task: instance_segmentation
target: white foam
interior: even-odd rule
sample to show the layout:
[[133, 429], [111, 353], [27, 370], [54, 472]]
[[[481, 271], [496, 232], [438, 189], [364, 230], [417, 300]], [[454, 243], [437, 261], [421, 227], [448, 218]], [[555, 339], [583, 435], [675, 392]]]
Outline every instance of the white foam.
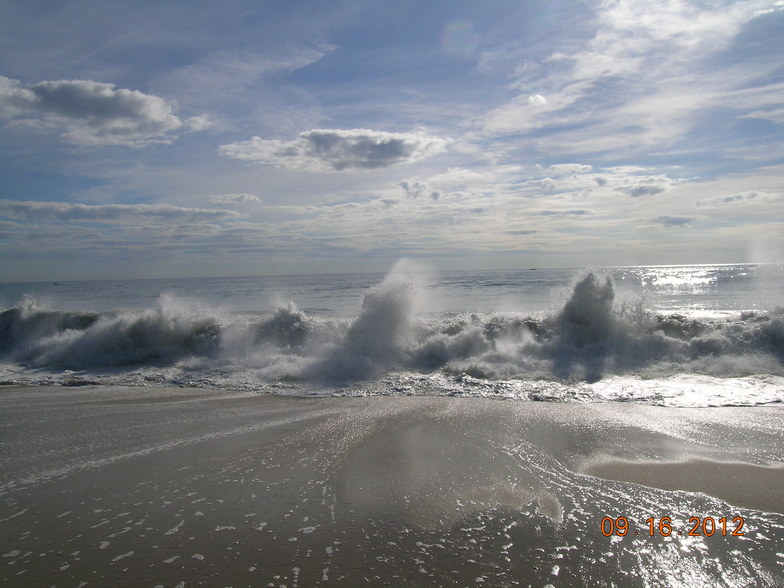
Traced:
[[112, 562], [116, 562], [134, 555], [135, 551], [130, 551], [123, 554], [119, 555], [114, 558], [113, 558]]

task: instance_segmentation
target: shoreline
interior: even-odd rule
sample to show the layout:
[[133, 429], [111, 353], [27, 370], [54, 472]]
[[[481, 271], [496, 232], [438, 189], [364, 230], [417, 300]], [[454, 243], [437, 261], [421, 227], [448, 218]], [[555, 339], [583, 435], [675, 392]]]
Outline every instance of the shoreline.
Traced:
[[[784, 515], [759, 508], [784, 499], [781, 437], [784, 407], [688, 409], [626, 404], [569, 404], [433, 397], [312, 398], [231, 394], [175, 388], [138, 389], [95, 386], [75, 388], [0, 388], [0, 424], [5, 438], [0, 463], [1, 582], [6, 586], [81, 585], [89, 586], [184, 585], [280, 586], [401, 585], [490, 585], [545, 584], [638, 586], [644, 577], [672, 585], [692, 580], [724, 587], [727, 577], [754, 578], [758, 585], [772, 586], [784, 580], [775, 546], [784, 540]], [[647, 517], [670, 517], [680, 533], [691, 516], [738, 516], [746, 520], [745, 537], [658, 537], [644, 533]], [[599, 525], [605, 517], [627, 517], [638, 536], [604, 536]], [[664, 474], [673, 483], [692, 480], [704, 494], [629, 483], [655, 481]], [[733, 487], [754, 503], [736, 507], [726, 492]], [[773, 485], [764, 490], [763, 475], [772, 476]]]

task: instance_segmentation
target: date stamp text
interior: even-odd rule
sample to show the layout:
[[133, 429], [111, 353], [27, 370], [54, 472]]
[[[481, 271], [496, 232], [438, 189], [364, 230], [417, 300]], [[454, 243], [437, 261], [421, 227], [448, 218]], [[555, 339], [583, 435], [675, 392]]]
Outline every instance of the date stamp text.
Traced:
[[613, 517], [606, 516], [601, 521], [601, 531], [603, 535], [608, 537], [613, 535], [622, 537], [628, 535], [647, 535], [652, 537], [657, 535], [667, 537], [673, 535], [700, 536], [711, 536], [715, 535], [728, 536], [743, 536], [744, 518], [740, 516], [715, 518], [710, 516], [701, 517], [695, 516], [689, 518], [687, 524], [682, 528], [675, 527], [670, 517], [649, 517], [637, 530], [633, 529], [628, 518], [623, 516]]

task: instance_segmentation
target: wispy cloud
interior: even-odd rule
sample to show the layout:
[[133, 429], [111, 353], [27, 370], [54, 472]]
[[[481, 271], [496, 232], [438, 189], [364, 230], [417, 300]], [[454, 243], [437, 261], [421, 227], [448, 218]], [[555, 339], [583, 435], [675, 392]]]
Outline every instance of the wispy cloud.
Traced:
[[722, 207], [727, 205], [748, 207], [750, 205], [759, 205], [763, 206], [772, 202], [772, 201], [784, 199], [784, 192], [777, 193], [764, 190], [756, 190], [742, 192], [724, 196], [717, 196], [698, 200], [694, 203], [700, 207]]
[[443, 152], [446, 148], [447, 140], [421, 133], [393, 133], [363, 129], [314, 129], [300, 134], [298, 138], [292, 141], [266, 140], [256, 136], [249, 140], [220, 146], [220, 152], [227, 157], [286, 168], [316, 171], [335, 171], [382, 168], [398, 164], [415, 162]]
[[[637, 0], [601, 2], [593, 36], [567, 50], [553, 52], [544, 62], [522, 69], [516, 84], [521, 92], [506, 103], [488, 112], [481, 121], [485, 135], [537, 134], [537, 148], [552, 153], [592, 153], [628, 151], [668, 146], [685, 137], [713, 109], [728, 109], [734, 115], [780, 120], [781, 92], [768, 76], [760, 76], [760, 70], [743, 65], [726, 66], [717, 71], [713, 59], [731, 46], [746, 24], [766, 13], [784, 8], [778, 1], [766, 0], [738, 3], [699, 3], [676, 0], [654, 3]], [[528, 89], [534, 85], [541, 90], [539, 94], [529, 94]]]
[[592, 165], [575, 163], [566, 163], [562, 164], [555, 164], [551, 165], [546, 169], [552, 174], [558, 176], [589, 173], [593, 170]]
[[690, 224], [697, 219], [693, 217], [688, 217], [670, 216], [664, 215], [653, 218], [653, 222], [661, 224], [665, 226], [674, 227], [678, 227], [685, 226]]
[[148, 221], [194, 223], [238, 219], [246, 216], [234, 211], [192, 208], [186, 208], [161, 204], [135, 204], [131, 205], [121, 204], [89, 205], [77, 203], [0, 200], [0, 216], [23, 219], [32, 222], [69, 221], [78, 222], [134, 222], [144, 218]]
[[666, 190], [664, 187], [657, 185], [639, 185], [635, 186], [624, 186], [617, 189], [633, 197], [649, 196], [658, 194]]
[[307, 47], [296, 50], [289, 48], [286, 53], [262, 53], [247, 51], [213, 51], [198, 61], [158, 75], [152, 82], [152, 86], [178, 98], [203, 107], [221, 101], [247, 88], [262, 78], [277, 74], [288, 74], [305, 66], [316, 62], [334, 48], [327, 46], [321, 48]]
[[257, 203], [261, 203], [263, 200], [254, 194], [248, 193], [241, 193], [237, 194], [225, 194], [212, 196], [210, 199], [211, 202], [219, 204], [238, 204]]

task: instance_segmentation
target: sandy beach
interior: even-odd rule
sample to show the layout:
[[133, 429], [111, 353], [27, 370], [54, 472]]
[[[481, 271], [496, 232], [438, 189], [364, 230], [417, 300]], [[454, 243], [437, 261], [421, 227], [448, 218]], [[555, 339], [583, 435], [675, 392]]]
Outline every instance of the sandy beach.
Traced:
[[[780, 552], [784, 536], [784, 407], [675, 409], [631, 404], [573, 404], [432, 397], [299, 398], [177, 388], [47, 387], [4, 386], [0, 388], [1, 459], [0, 470], [0, 582], [4, 586], [344, 586], [348, 585], [443, 586], [776, 586], [784, 582], [784, 561]], [[730, 520], [727, 532], [689, 536], [692, 517]], [[603, 518], [626, 518], [630, 532], [602, 534]], [[662, 537], [658, 524], [667, 516], [673, 533]], [[743, 535], [733, 533], [741, 517]]]

